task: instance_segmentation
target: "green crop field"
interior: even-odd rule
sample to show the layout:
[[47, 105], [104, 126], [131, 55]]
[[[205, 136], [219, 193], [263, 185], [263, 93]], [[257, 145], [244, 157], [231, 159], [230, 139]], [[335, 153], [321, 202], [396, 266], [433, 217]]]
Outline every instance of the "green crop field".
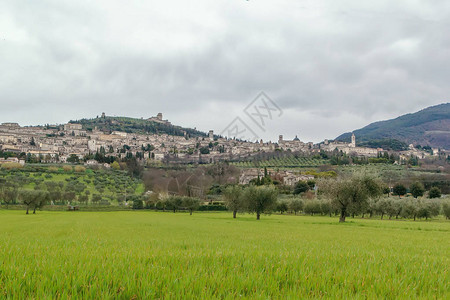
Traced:
[[265, 216], [258, 222], [253, 215], [241, 215], [235, 220], [227, 213], [195, 213], [191, 217], [188, 213], [124, 212], [40, 212], [36, 215], [25, 215], [23, 211], [0, 210], [0, 298], [24, 299], [90, 298], [146, 299], [165, 298], [202, 299], [223, 298], [297, 299], [304, 298], [405, 298], [429, 298], [448, 299], [450, 295], [449, 275], [450, 257], [450, 223], [440, 220], [429, 222], [354, 220], [340, 225], [336, 219], [327, 217]]

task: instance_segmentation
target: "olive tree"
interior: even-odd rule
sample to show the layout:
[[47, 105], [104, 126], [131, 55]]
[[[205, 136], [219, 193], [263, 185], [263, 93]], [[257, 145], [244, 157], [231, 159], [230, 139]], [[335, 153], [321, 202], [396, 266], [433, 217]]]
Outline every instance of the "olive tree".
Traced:
[[45, 191], [39, 190], [25, 190], [21, 191], [19, 196], [21, 200], [21, 201], [26, 207], [26, 214], [29, 214], [29, 209], [33, 207], [33, 214], [37, 213], [36, 212], [36, 209], [41, 208], [45, 205], [49, 198], [49, 193]]
[[415, 222], [419, 211], [419, 201], [416, 199], [407, 199], [409, 200], [405, 200], [402, 204], [402, 207], [401, 216], [405, 218], [413, 218]]
[[21, 199], [22, 204], [26, 206], [26, 214], [29, 214], [29, 209], [32, 204], [34, 200], [34, 191], [29, 190], [31, 191], [25, 190], [27, 191], [21, 191], [19, 195], [20, 201]]
[[33, 214], [37, 213], [36, 212], [36, 209], [40, 209], [47, 204], [47, 203], [49, 199], [49, 193], [46, 191], [39, 191], [35, 201], [33, 205]]
[[246, 206], [247, 211], [252, 213], [256, 213], [256, 219], [260, 221], [260, 215], [263, 213], [269, 213], [273, 211], [275, 205], [276, 205], [278, 191], [272, 186], [251, 186], [244, 190], [243, 196]]
[[450, 201], [444, 201], [442, 204], [442, 209], [443, 215], [447, 218], [445, 219], [450, 219]]
[[394, 216], [396, 216], [397, 219], [400, 214], [402, 209], [402, 204], [401, 199], [389, 199], [387, 209], [387, 214], [389, 215], [389, 219], [390, 219]]
[[298, 211], [299, 212], [303, 210], [304, 204], [302, 200], [300, 199], [294, 198], [296, 199], [292, 199], [289, 203], [289, 209], [294, 212], [295, 216], [296, 215]]
[[237, 212], [243, 208], [243, 201], [242, 197], [243, 191], [241, 187], [237, 185], [232, 185], [234, 186], [229, 186], [224, 190], [223, 194], [223, 198], [225, 202], [226, 207], [231, 211], [233, 212], [233, 218], [237, 218], [236, 217]]
[[331, 218], [333, 211], [333, 207], [331, 203], [331, 201], [323, 199], [319, 201], [321, 202], [320, 203], [321, 213], [325, 215], [329, 215]]
[[8, 207], [8, 205], [11, 204], [16, 203], [17, 198], [19, 193], [18, 194], [18, 190], [17, 185], [13, 184], [10, 184], [10, 185], [3, 188], [1, 192], [0, 198], [2, 199], [6, 206], [7, 209]]
[[76, 196], [76, 193], [72, 191], [67, 191], [62, 194], [62, 198], [66, 201], [68, 202], [66, 203], [70, 203], [75, 200]]
[[182, 205], [183, 205], [190, 213], [191, 216], [194, 210], [195, 212], [200, 207], [201, 201], [200, 199], [192, 197], [183, 197]]
[[322, 213], [322, 209], [319, 201], [317, 200], [309, 200], [305, 202], [304, 209], [303, 209], [305, 214], [309, 214], [313, 216], [314, 214], [318, 214]]
[[441, 209], [440, 204], [437, 200], [431, 199], [428, 199], [421, 201], [419, 207], [417, 215], [420, 218], [425, 218], [427, 221], [428, 219], [438, 215]]
[[168, 198], [167, 199], [166, 204], [166, 208], [170, 209], [171, 210], [175, 213], [181, 207], [183, 203], [183, 197], [181, 196], [172, 196]]
[[348, 212], [351, 210], [356, 210], [367, 202], [370, 198], [379, 197], [382, 193], [382, 189], [380, 183], [373, 178], [366, 176], [355, 175], [345, 178], [343, 177], [336, 179], [323, 180], [319, 185], [319, 189], [325, 196], [329, 197], [332, 203], [340, 212], [340, 217], [339, 222], [344, 222]]
[[276, 209], [274, 209], [282, 214], [287, 211], [288, 211], [289, 207], [288, 206], [288, 202], [285, 200], [281, 200], [277, 201], [276, 205]]
[[381, 219], [383, 219], [384, 215], [388, 213], [390, 204], [390, 199], [386, 198], [382, 199], [380, 199], [380, 200], [376, 202], [375, 211], [375, 212], [381, 216]]

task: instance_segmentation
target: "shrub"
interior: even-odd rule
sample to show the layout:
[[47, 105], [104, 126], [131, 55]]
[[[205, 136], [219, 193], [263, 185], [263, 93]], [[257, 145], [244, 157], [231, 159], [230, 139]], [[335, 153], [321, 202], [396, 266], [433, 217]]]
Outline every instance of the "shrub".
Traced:
[[63, 171], [66, 172], [72, 172], [73, 170], [72, 166], [66, 165], [63, 166]]
[[121, 168], [118, 162], [116, 161], [115, 161], [111, 164], [111, 168], [115, 170], [120, 170]]
[[198, 210], [201, 211], [227, 211], [227, 208], [223, 205], [201, 205]]
[[48, 172], [51, 172], [55, 173], [59, 171], [60, 170], [56, 167], [49, 167], [48, 170]]
[[86, 168], [82, 166], [75, 166], [75, 172], [80, 173], [82, 173], [86, 171]]

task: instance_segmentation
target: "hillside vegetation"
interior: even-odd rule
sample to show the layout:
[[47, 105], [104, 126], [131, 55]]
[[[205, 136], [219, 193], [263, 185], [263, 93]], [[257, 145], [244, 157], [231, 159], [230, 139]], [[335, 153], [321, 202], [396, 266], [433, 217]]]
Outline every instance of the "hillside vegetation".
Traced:
[[113, 170], [94, 170], [79, 166], [72, 167], [68, 165], [62, 166], [31, 166], [29, 165], [23, 168], [8, 170], [0, 167], [0, 202], [5, 202], [8, 200], [7, 204], [14, 205], [20, 204], [20, 193], [26, 191], [44, 191], [49, 193], [48, 205], [51, 207], [54, 205], [65, 205], [68, 203], [104, 205], [116, 205], [123, 204], [130, 196], [143, 194], [144, 187], [141, 181], [132, 177], [125, 171]]
[[[383, 121], [373, 123], [361, 129], [353, 131], [357, 138], [357, 142], [362, 145], [370, 145], [370, 143], [364, 143], [372, 141], [372, 145], [376, 141], [394, 139], [409, 144], [444, 148], [450, 150], [450, 103], [446, 103], [440, 105], [429, 107], [418, 112], [404, 115], [394, 119]], [[336, 138], [336, 140], [350, 142], [351, 133], [346, 133]]]
[[167, 123], [161, 123], [152, 121], [145, 119], [141, 119], [126, 117], [113, 117], [107, 116], [104, 118], [99, 118], [85, 119], [70, 121], [70, 123], [75, 123], [82, 124], [83, 129], [90, 131], [96, 128], [104, 132], [109, 133], [115, 131], [120, 131], [128, 133], [151, 134], [165, 134], [178, 136], [182, 136], [186, 133], [188, 136], [195, 137], [199, 136], [200, 137], [206, 136], [206, 133], [199, 131], [195, 129], [185, 128]]

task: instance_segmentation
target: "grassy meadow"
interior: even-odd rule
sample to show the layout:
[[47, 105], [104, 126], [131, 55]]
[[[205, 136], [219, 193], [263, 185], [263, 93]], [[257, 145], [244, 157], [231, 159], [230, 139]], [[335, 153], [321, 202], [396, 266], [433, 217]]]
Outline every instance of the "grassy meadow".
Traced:
[[25, 298], [44, 299], [71, 298], [105, 299], [109, 298], [124, 299], [193, 298], [214, 299], [250, 298], [257, 299], [343, 298], [370, 299], [378, 298], [429, 299], [448, 299], [450, 295], [450, 222], [442, 220], [423, 222], [349, 219], [346, 224], [339, 224], [336, 218], [322, 217], [270, 215], [256, 221], [254, 215], [238, 215], [238, 219], [232, 219], [230, 213], [195, 213], [191, 216], [187, 213], [170, 213], [138, 211], [122, 212], [54, 212], [42, 211], [35, 215], [26, 215], [21, 211], [0, 210], [0, 298], [21, 299]]

